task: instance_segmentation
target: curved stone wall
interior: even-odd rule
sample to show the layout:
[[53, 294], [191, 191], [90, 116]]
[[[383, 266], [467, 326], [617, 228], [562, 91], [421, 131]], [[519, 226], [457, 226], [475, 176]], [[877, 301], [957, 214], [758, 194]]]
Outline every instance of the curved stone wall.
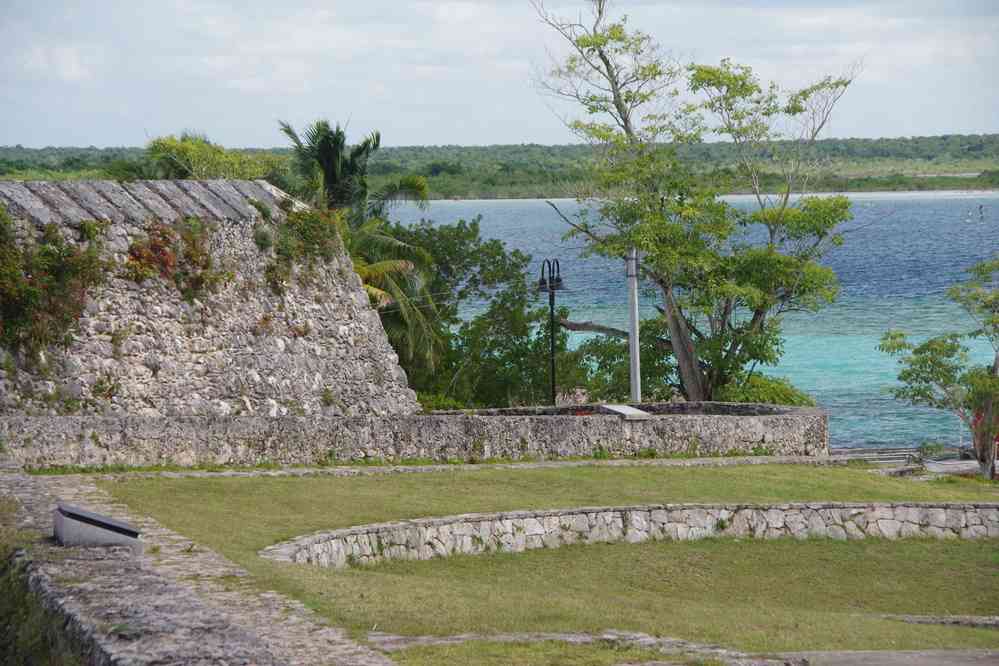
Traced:
[[417, 519], [314, 533], [260, 550], [262, 558], [336, 568], [402, 559], [425, 560], [457, 554], [478, 554], [492, 552], [515, 552], [573, 544], [623, 541], [633, 543], [651, 540], [690, 540], [716, 536], [754, 538], [819, 537], [838, 539], [927, 537], [944, 538], [999, 538], [999, 503], [964, 504], [952, 503], [799, 503], [772, 505], [673, 504], [521, 511]]

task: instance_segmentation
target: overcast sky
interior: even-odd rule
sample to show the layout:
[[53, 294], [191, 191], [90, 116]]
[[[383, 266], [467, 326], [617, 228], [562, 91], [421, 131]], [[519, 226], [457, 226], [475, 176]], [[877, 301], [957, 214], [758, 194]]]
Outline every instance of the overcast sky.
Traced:
[[[558, 41], [539, 22], [527, 0], [308, 0], [217, 2], [209, 0], [0, 0], [0, 145], [142, 145], [155, 136], [193, 128], [228, 146], [283, 146], [276, 121], [287, 120], [297, 126], [320, 117], [348, 123], [351, 140], [372, 129], [381, 130], [384, 145], [528, 143], [568, 143], [574, 139], [531, 83], [533, 70], [546, 62], [546, 49]], [[752, 66], [764, 77], [794, 86], [826, 73], [839, 73], [862, 57], [864, 72], [841, 103], [826, 136], [863, 137], [999, 132], [999, 0], [868, 0], [620, 1], [614, 6], [674, 54], [693, 61], [714, 63], [724, 56]], [[576, 15], [584, 6], [583, 1], [547, 0], [550, 10]]]

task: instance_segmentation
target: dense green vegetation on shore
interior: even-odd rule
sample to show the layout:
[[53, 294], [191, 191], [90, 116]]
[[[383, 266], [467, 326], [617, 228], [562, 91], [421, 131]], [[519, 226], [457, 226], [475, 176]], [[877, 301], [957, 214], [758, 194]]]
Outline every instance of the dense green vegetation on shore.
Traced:
[[[373, 188], [407, 173], [426, 176], [431, 198], [518, 198], [573, 196], [586, 184], [587, 164], [593, 150], [587, 145], [525, 145], [384, 147], [372, 156], [368, 173]], [[876, 139], [827, 139], [816, 142], [814, 157], [823, 165], [809, 186], [812, 191], [848, 191], [974, 189], [999, 189], [999, 134]], [[78, 179], [134, 177], [136, 167], [146, 159], [146, 149], [131, 147], [101, 148], [48, 147], [39, 149], [0, 146], [0, 178], [23, 179]], [[744, 191], [745, 185], [736, 181], [734, 151], [731, 143], [717, 142], [682, 146], [680, 156], [717, 181], [723, 190], [731, 192]], [[240, 152], [275, 158], [279, 169], [291, 158], [290, 148], [249, 149]], [[778, 185], [778, 176], [773, 174], [773, 185]]]

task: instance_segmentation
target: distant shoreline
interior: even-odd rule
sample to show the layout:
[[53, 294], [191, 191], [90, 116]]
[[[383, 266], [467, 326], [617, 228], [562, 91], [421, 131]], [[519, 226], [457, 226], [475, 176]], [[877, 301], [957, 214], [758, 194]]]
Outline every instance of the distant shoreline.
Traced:
[[[978, 194], [999, 194], [999, 188], [976, 188], [974, 189], [948, 189], [934, 190], [930, 189], [914, 190], [871, 190], [839, 191], [827, 190], [802, 193], [800, 196], [842, 195], [851, 196], [874, 195], [900, 195], [915, 194], [936, 195], [965, 195], [972, 196]], [[433, 202], [511, 201], [549, 200], [571, 201], [576, 198], [559, 193], [551, 196], [542, 195], [534, 196], [484, 196], [462, 197], [448, 197], [430, 196], [428, 201]], [[736, 196], [753, 196], [752, 192], [737, 191], [724, 193], [719, 195], [723, 197]], [[776, 196], [778, 193], [764, 193], [765, 196]]]

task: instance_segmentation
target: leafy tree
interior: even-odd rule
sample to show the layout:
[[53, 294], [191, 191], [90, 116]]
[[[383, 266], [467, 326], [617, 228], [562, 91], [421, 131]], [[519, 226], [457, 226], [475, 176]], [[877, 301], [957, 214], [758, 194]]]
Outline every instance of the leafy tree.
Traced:
[[[184, 131], [179, 137], [172, 135], [156, 138], [149, 143], [146, 150], [147, 157], [152, 163], [157, 177], [176, 179], [217, 179], [221, 178], [252, 179], [265, 178], [274, 171], [281, 169], [283, 160], [276, 156], [229, 150], [212, 142], [204, 135]], [[133, 170], [126, 168], [122, 174], [127, 177], [151, 175], [148, 168], [138, 168]], [[116, 171], [121, 171], [123, 166], [115, 166]]]
[[[549, 355], [549, 320], [547, 308], [531, 308], [532, 297], [526, 288], [513, 287], [497, 294], [485, 312], [461, 326], [456, 339], [456, 350], [463, 361], [452, 377], [454, 394], [473, 398], [475, 404], [486, 406], [511, 406], [529, 404], [547, 404], [550, 398]], [[557, 366], [556, 385], [560, 387], [586, 386], [587, 373], [580, 354], [569, 350], [569, 334], [559, 327], [556, 333]]]
[[464, 328], [460, 310], [470, 304], [491, 301], [494, 307], [490, 317], [495, 322], [504, 317], [510, 319], [496, 332], [523, 331], [521, 322], [537, 318], [529, 312], [529, 295], [524, 277], [530, 258], [519, 251], [508, 251], [501, 241], [481, 239], [479, 218], [468, 222], [461, 220], [453, 224], [439, 225], [425, 220], [413, 225], [396, 224], [389, 230], [393, 237], [412, 246], [422, 248], [432, 256], [427, 269], [429, 298], [420, 306], [441, 345], [439, 360], [432, 366], [420, 358], [402, 358], [402, 364], [408, 375], [410, 386], [424, 396], [436, 396], [468, 405], [506, 405], [510, 399], [517, 401], [524, 397], [512, 386], [505, 386], [486, 396], [468, 375], [482, 372], [475, 369], [485, 355], [495, 354], [499, 336], [488, 339], [479, 333], [494, 333], [484, 328]]
[[[585, 385], [593, 401], [628, 401], [630, 397], [630, 381], [629, 352], [626, 332], [622, 331], [617, 335], [597, 335], [583, 342], [578, 349], [580, 359], [589, 373]], [[669, 342], [664, 320], [658, 318], [641, 321], [640, 333], [640, 356], [642, 372], [642, 396], [649, 401], [667, 401], [676, 395], [676, 366], [668, 352]]]
[[[832, 300], [838, 290], [835, 275], [817, 261], [828, 247], [842, 241], [835, 228], [850, 217], [849, 202], [844, 197], [791, 199], [790, 192], [801, 183], [801, 150], [780, 161], [788, 183], [773, 206], [760, 192], [760, 208], [748, 216], [725, 205], [677, 156], [675, 145], [697, 141], [707, 128], [702, 113], [717, 119], [710, 129], [763, 151], [783, 137], [775, 128], [783, 123], [809, 126], [799, 141], [814, 141], [847, 81], [829, 79], [782, 97], [773, 85], [765, 94], [749, 69], [725, 64], [720, 68], [690, 67], [689, 88], [708, 98], [700, 104], [676, 105], [683, 69], [663, 56], [658, 45], [645, 33], [629, 30], [624, 19], [611, 20], [606, 0], [592, 0], [591, 21], [558, 19], [535, 2], [542, 20], [557, 32], [572, 52], [554, 66], [544, 84], [551, 93], [580, 104], [587, 116], [569, 125], [598, 148], [592, 190], [581, 195], [584, 210], [575, 220], [562, 215], [571, 228], [570, 235], [585, 238], [591, 251], [622, 259], [631, 246], [640, 249], [643, 275], [657, 286], [663, 297], [663, 319], [683, 391], [689, 400], [710, 400], [722, 387], [744, 379], [747, 365], [776, 363], [781, 351], [779, 315], [794, 310], [813, 310]], [[745, 175], [759, 174], [756, 161], [742, 160]], [[762, 243], [754, 234], [764, 231]]]
[[[916, 404], [951, 411], [970, 429], [979, 466], [985, 478], [996, 478], [996, 452], [999, 435], [999, 255], [993, 259], [979, 263], [970, 269], [971, 279], [951, 288], [948, 295], [969, 313], [978, 326], [973, 331], [964, 334], [952, 333], [933, 337], [919, 344], [913, 343], [900, 331], [886, 331], [878, 348], [897, 357], [902, 367], [898, 377], [902, 385], [893, 390], [895, 397]], [[987, 340], [995, 353], [992, 364], [982, 365], [972, 363], [968, 347], [962, 341], [969, 339]]]

